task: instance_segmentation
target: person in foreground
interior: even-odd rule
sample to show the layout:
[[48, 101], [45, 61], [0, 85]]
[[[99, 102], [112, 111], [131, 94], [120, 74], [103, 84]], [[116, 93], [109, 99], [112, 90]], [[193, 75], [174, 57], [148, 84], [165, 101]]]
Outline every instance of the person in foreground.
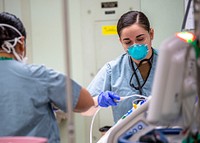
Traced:
[[[3, 11], [0, 15], [0, 79], [1, 77], [0, 84], [0, 99], [0, 115], [1, 119], [0, 128], [0, 136], [25, 136], [44, 137], [48, 139], [48, 143], [60, 143], [59, 132], [56, 119], [54, 113], [52, 109], [52, 104], [63, 111], [67, 112], [66, 95], [67, 97], [66, 88], [66, 84], [67, 76], [54, 70], [41, 65], [27, 64], [22, 61], [25, 59], [26, 53], [26, 31], [21, 20], [14, 15]], [[72, 86], [73, 106], [74, 112], [82, 112], [87, 110], [95, 104], [91, 96], [87, 90], [71, 79], [70, 78]]]
[[120, 41], [124, 49], [125, 53], [121, 55], [117, 58], [105, 64], [100, 70], [95, 77], [91, 82], [87, 88], [94, 98], [95, 101], [98, 106], [105, 107], [112, 106], [112, 109], [115, 123], [126, 113], [133, 107], [132, 102], [136, 97], [129, 98], [120, 102], [121, 97], [124, 97], [136, 94], [138, 95], [149, 96], [151, 95], [151, 91], [155, 69], [156, 68], [157, 54], [156, 50], [152, 46], [152, 42], [154, 35], [154, 31], [151, 27], [148, 19], [145, 14], [139, 11], [129, 11], [121, 16], [117, 24], [117, 30]]

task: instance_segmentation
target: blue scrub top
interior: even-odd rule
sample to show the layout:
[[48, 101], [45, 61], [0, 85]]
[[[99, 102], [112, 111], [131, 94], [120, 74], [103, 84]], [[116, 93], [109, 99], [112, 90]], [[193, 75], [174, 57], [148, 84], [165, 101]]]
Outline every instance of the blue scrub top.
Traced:
[[[126, 52], [114, 60], [111, 61], [105, 64], [100, 70], [92, 81], [87, 88], [91, 94], [93, 96], [97, 96], [103, 91], [112, 91], [122, 97], [127, 96], [129, 96], [135, 94], [139, 94], [139, 90], [134, 89], [134, 88], [129, 85], [130, 79], [133, 73], [132, 67], [130, 62], [129, 61], [129, 56]], [[132, 102], [135, 99], [139, 97], [132, 97], [118, 103], [117, 106], [112, 106], [113, 115], [115, 124], [125, 113], [127, 113], [133, 107]], [[157, 52], [154, 48], [153, 51], [153, 56], [152, 67], [148, 78], [142, 89], [143, 96], [147, 96], [147, 97], [151, 95], [151, 92], [154, 74], [157, 60]], [[140, 81], [143, 81], [142, 77], [139, 70], [136, 71]], [[133, 79], [132, 83], [137, 83], [137, 81]], [[137, 67], [135, 63], [133, 62], [134, 63], [134, 67]]]
[[[32, 65], [24, 64], [15, 60], [0, 60], [0, 100], [0, 116], [1, 120], [0, 125], [0, 136], [31, 136], [44, 137], [48, 139], [48, 143], [60, 143], [59, 132], [56, 119], [52, 110], [51, 103], [55, 104], [60, 110], [66, 111], [66, 77], [62, 74], [55, 71], [51, 69], [47, 69], [45, 66], [39, 65]], [[81, 86], [76, 83], [77, 82], [72, 81], [72, 85], [73, 107], [75, 107], [77, 103], [80, 94]]]

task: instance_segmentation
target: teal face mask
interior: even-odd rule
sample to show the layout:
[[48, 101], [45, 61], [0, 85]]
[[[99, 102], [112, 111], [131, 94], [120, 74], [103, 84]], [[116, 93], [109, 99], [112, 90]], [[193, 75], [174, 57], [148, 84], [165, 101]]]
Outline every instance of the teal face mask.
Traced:
[[133, 59], [138, 60], [142, 60], [146, 57], [148, 53], [148, 49], [147, 44], [135, 44], [131, 46], [130, 46], [127, 51], [128, 53]]

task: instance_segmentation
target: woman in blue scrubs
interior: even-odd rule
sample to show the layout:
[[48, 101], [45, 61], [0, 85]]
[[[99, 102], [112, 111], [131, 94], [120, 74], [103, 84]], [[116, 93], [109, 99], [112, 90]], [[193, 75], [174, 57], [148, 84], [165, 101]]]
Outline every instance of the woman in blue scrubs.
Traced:
[[154, 35], [154, 31], [151, 27], [148, 19], [145, 14], [139, 11], [130, 11], [120, 16], [122, 17], [118, 20], [117, 27], [118, 36], [123, 48], [124, 48], [125, 53], [121, 55], [117, 58], [107, 63], [103, 66], [89, 85], [88, 88], [89, 92], [95, 97], [96, 102], [99, 106], [104, 107], [112, 106], [114, 121], [116, 122], [128, 111], [133, 107], [132, 102], [136, 97], [130, 98], [120, 102], [115, 102], [122, 97], [131, 96], [129, 95], [137, 94], [149, 97], [151, 93], [153, 79], [156, 66], [157, 56], [157, 52], [152, 46], [152, 42]]
[[[62, 111], [67, 112], [66, 97], [67, 96], [66, 89], [66, 78], [67, 78], [64, 74], [57, 72], [42, 65], [37, 65], [27, 64], [23, 62], [25, 58], [26, 54], [26, 32], [22, 22], [14, 15], [3, 11], [0, 15], [0, 80], [0, 116], [1, 120], [0, 125], [0, 136], [29, 136], [44, 137], [48, 139], [48, 143], [60, 143], [59, 132], [56, 119], [54, 113], [52, 109], [52, 104]], [[94, 105], [94, 101], [88, 91], [77, 83], [71, 79], [72, 86], [73, 106], [75, 112], [82, 112]]]

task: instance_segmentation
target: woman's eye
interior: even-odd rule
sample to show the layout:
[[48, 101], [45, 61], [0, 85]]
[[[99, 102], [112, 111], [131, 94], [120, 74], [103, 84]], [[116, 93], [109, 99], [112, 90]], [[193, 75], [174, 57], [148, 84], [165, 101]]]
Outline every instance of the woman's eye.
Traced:
[[144, 38], [138, 38], [137, 41], [142, 42], [140, 41], [144, 41]]
[[124, 43], [127, 45], [128, 45], [132, 42], [126, 42], [128, 43]]
[[128, 45], [132, 43], [132, 41], [125, 41], [125, 44]]
[[124, 43], [127, 45], [128, 45], [132, 42], [130, 41]]

